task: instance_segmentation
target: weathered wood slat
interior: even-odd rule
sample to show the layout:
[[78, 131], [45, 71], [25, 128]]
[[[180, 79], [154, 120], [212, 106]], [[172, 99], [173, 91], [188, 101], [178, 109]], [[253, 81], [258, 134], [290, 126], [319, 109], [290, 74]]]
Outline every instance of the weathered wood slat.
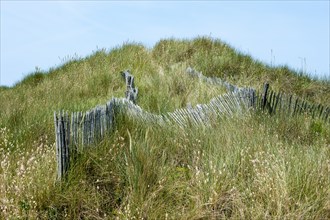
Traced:
[[68, 116], [68, 112], [65, 112], [64, 120], [64, 124], [65, 142], [65, 168], [64, 173], [66, 173], [69, 168], [70, 158], [70, 153], [69, 149], [70, 141], [70, 121]]
[[61, 142], [60, 125], [60, 120], [57, 115], [55, 111], [54, 113], [54, 117], [55, 129], [55, 135], [56, 147], [56, 151], [57, 169], [57, 177], [58, 179], [62, 179], [62, 168], [61, 151], [62, 147]]
[[64, 145], [66, 144], [65, 141], [64, 119], [64, 113], [61, 112], [60, 115], [60, 134], [61, 148], [60, 153], [61, 167], [61, 178], [63, 178], [65, 171], [66, 164], [64, 163], [66, 162], [65, 159], [66, 146]]

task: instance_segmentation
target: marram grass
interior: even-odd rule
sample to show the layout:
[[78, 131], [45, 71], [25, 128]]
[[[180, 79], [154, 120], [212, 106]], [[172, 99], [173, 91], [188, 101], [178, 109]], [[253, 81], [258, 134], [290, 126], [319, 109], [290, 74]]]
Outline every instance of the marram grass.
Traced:
[[66, 181], [56, 182], [56, 162], [54, 140], [53, 110], [83, 111], [105, 103], [112, 97], [124, 97], [125, 85], [120, 75], [121, 70], [130, 69], [135, 77], [139, 92], [138, 103], [143, 109], [158, 114], [174, 110], [189, 104], [206, 103], [215, 96], [226, 92], [222, 88], [205, 84], [184, 74], [187, 67], [191, 66], [207, 75], [220, 77], [240, 86], [250, 86], [260, 89], [264, 81], [268, 81], [274, 90], [297, 95], [310, 101], [327, 105], [330, 101], [330, 86], [328, 80], [320, 81], [302, 76], [285, 67], [270, 68], [246, 55], [238, 53], [222, 41], [205, 38], [198, 38], [191, 40], [162, 40], [150, 50], [139, 44], [126, 44], [108, 51], [101, 50], [88, 57], [69, 61], [62, 66], [45, 73], [37, 72], [21, 81], [11, 88], [0, 88], [0, 106], [0, 219], [195, 219], [330, 219], [330, 126], [322, 121], [316, 120], [304, 115], [292, 118], [282, 115], [252, 114], [225, 118], [213, 123], [211, 127], [189, 127], [185, 129], [176, 126], [162, 127], [141, 123], [123, 115], [117, 117], [118, 126], [112, 135], [78, 155], [71, 167]]

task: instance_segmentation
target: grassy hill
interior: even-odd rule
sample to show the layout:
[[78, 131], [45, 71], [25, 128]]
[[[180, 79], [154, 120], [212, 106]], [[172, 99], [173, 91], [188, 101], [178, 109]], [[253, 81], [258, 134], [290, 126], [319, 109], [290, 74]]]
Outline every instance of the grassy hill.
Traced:
[[330, 80], [317, 80], [296, 72], [287, 67], [271, 67], [235, 50], [221, 41], [207, 38], [198, 38], [191, 40], [168, 39], [159, 41], [151, 50], [138, 43], [129, 43], [113, 49], [96, 51], [90, 57], [69, 60], [64, 64], [47, 72], [35, 71], [11, 88], [0, 87], [0, 165], [0, 219], [32, 218], [53, 219], [112, 219], [116, 217], [120, 219], [265, 219], [273, 218], [280, 219], [330, 219], [330, 126], [322, 121], [313, 119], [306, 115], [291, 118], [284, 115], [250, 114], [243, 117], [234, 117], [222, 120], [208, 128], [191, 127], [186, 129], [174, 126], [160, 128], [151, 124], [142, 124], [123, 115], [117, 118], [118, 125], [114, 134], [79, 155], [71, 168], [66, 181], [56, 182], [56, 166], [53, 113], [58, 110], [83, 111], [105, 103], [112, 97], [124, 97], [125, 85], [119, 73], [123, 70], [130, 69], [135, 77], [139, 93], [138, 104], [145, 110], [156, 113], [164, 113], [191, 104], [206, 103], [215, 96], [224, 93], [224, 89], [189, 78], [185, 72], [188, 65], [208, 76], [217, 76], [239, 86], [248, 86], [261, 89], [264, 82], [268, 81], [274, 90], [296, 95], [309, 101], [330, 106]]

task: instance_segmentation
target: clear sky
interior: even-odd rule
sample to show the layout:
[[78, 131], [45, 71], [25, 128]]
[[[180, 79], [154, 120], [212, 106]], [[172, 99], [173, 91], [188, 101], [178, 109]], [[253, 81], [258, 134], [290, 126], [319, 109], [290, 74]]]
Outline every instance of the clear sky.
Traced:
[[70, 57], [84, 57], [101, 48], [111, 49], [126, 42], [139, 42], [150, 48], [161, 39], [173, 37], [190, 39], [199, 36], [208, 36], [223, 40], [242, 52], [247, 53], [264, 62], [279, 65], [286, 64], [294, 70], [304, 70], [310, 74], [321, 76], [330, 76], [329, 51], [329, 13], [330, 9], [329, 0], [323, 1], [179, 1], [129, 1], [125, 2], [119, 1], [17, 1], [1, 0], [1, 73], [0, 84], [10, 86], [38, 68], [45, 71], [61, 64]]

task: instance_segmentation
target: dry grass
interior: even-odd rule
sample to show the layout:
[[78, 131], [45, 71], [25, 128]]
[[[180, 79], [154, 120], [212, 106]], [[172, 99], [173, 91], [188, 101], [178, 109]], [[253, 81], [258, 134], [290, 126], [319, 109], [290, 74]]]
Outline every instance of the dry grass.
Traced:
[[124, 97], [125, 86], [119, 72], [129, 68], [136, 78], [136, 85], [139, 89], [138, 103], [142, 108], [158, 114], [191, 104], [206, 103], [213, 97], [224, 92], [223, 88], [209, 85], [187, 76], [184, 69], [191, 66], [209, 76], [218, 76], [240, 86], [252, 86], [258, 88], [267, 80], [275, 90], [299, 95], [311, 101], [330, 104], [330, 86], [328, 80], [320, 81], [298, 74], [286, 67], [270, 68], [246, 55], [238, 53], [222, 42], [205, 38], [197, 38], [193, 40], [161, 40], [151, 51], [138, 44], [127, 44], [109, 51], [101, 50], [84, 59], [71, 59], [62, 66], [43, 73], [39, 71], [26, 78], [12, 88], [0, 88], [0, 162], [0, 201], [0, 219], [115, 219], [325, 219], [330, 218], [330, 129], [328, 124], [303, 116], [295, 117], [260, 115], [253, 114], [242, 117], [237, 116], [217, 121], [209, 128], [202, 127], [182, 129], [176, 126], [160, 128], [151, 124], [140, 124], [133, 119], [122, 116], [117, 118], [119, 123], [116, 132], [100, 143], [81, 154], [72, 166], [67, 180], [56, 184], [56, 167], [54, 143], [53, 111], [61, 109], [72, 111], [83, 111], [106, 102], [112, 97]]

